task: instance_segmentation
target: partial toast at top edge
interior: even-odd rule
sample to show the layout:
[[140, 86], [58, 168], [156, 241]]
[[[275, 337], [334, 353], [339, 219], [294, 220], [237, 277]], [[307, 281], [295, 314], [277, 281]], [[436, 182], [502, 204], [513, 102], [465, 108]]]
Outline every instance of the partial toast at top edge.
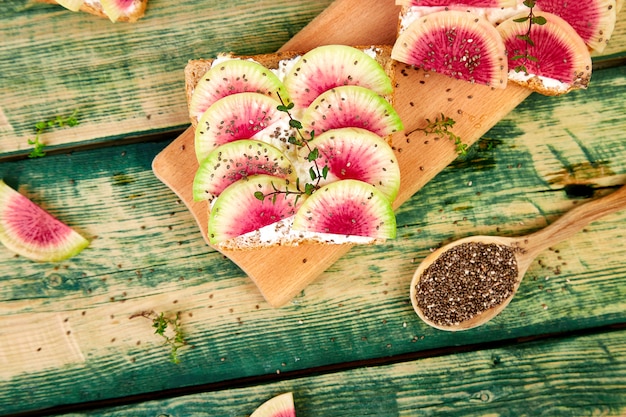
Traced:
[[[214, 59], [196, 59], [189, 60], [184, 70], [185, 80], [185, 88], [188, 107], [189, 106], [194, 89], [202, 76], [210, 69]], [[226, 53], [219, 56], [234, 58], [245, 59], [251, 59], [270, 69], [275, 69], [279, 67], [280, 61], [291, 59], [302, 55], [307, 51], [285, 51], [279, 52], [249, 56]], [[388, 45], [371, 45], [369, 46], [353, 46], [358, 49], [365, 50], [371, 48], [375, 48], [377, 52], [376, 59], [384, 69], [395, 89], [395, 61], [391, 59], [391, 52], [392, 46]], [[384, 97], [393, 105], [393, 93]], [[194, 127], [197, 125], [197, 120], [191, 118], [191, 122]]]
[[[149, 0], [133, 0], [136, 7], [131, 14], [120, 16], [117, 20], [117, 22], [123, 22], [134, 23], [145, 15], [145, 11]], [[84, 2], [81, 6], [79, 10], [100, 17], [110, 19], [104, 12], [99, 3], [90, 3]], [[58, 2], [54, 0], [34, 0], [38, 2], [50, 4], [58, 4]]]

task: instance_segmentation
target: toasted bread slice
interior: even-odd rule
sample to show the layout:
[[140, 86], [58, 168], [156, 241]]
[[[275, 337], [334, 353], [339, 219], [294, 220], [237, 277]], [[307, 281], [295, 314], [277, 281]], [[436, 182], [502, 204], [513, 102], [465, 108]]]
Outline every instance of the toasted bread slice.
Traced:
[[[305, 244], [337, 245], [342, 244], [379, 244], [386, 240], [374, 237], [354, 236], [349, 236], [312, 232], [299, 232], [292, 229], [293, 218], [287, 218], [260, 229], [219, 243], [214, 246], [222, 250], [250, 250], [264, 247], [281, 246], [293, 246]], [[184, 69], [186, 98], [188, 106], [190, 106], [193, 93], [198, 83], [215, 62], [231, 59], [239, 59], [252, 60], [271, 70], [276, 70], [284, 67], [281, 63], [297, 59], [308, 51], [286, 51], [252, 56], [243, 56], [230, 53], [221, 54], [213, 59], [194, 59], [189, 61]], [[383, 67], [392, 84], [395, 88], [395, 61], [391, 59], [391, 46], [355, 46], [355, 48], [365, 51], [375, 51], [375, 60]], [[393, 92], [384, 97], [387, 101], [393, 104]], [[192, 125], [196, 127], [198, 120], [190, 116]], [[211, 205], [207, 203], [207, 211], [211, 213]], [[390, 144], [390, 136], [385, 139]]]
[[[281, 61], [292, 60], [302, 55], [307, 51], [287, 51], [283, 52], [279, 52], [249, 56], [243, 56], [230, 53], [220, 54], [217, 59], [246, 59], [255, 61], [269, 69], [274, 70], [279, 68]], [[184, 70], [186, 98], [189, 107], [195, 87], [201, 78], [211, 67], [215, 59], [196, 59], [189, 60]], [[363, 50], [373, 49], [376, 53], [375, 59], [384, 69], [392, 84], [395, 86], [395, 61], [391, 59], [391, 46], [385, 45], [376, 45], [372, 46], [355, 46], [355, 48]], [[393, 93], [384, 97], [393, 105]], [[191, 124], [196, 127], [198, 120], [190, 116]]]
[[[575, 55], [578, 65], [573, 72], [578, 76], [569, 83], [564, 83], [557, 80], [513, 70], [509, 64], [507, 81], [521, 86], [539, 94], [550, 96], [557, 96], [565, 94], [577, 89], [587, 88], [591, 74], [591, 57], [584, 44], [583, 40], [567, 22], [563, 22], [560, 32], [567, 33], [569, 40], [563, 42], [578, 51]], [[432, 13], [447, 11], [464, 11], [484, 18], [500, 31], [513, 19], [528, 15], [528, 7], [518, 1], [514, 5], [505, 7], [472, 7], [460, 5], [438, 6], [402, 6], [399, 15], [397, 33], [398, 37], [413, 23], [419, 21], [422, 17]], [[547, 17], [550, 13], [538, 11], [539, 16]]]
[[[116, 18], [107, 15], [102, 6], [100, 0], [85, 0], [78, 10], [94, 15], [105, 18], [107, 18], [114, 22], [128, 22], [132, 23], [143, 17], [149, 0], [133, 0], [133, 5], [129, 10]], [[55, 0], [34, 0], [38, 2], [52, 4], [61, 4]]]

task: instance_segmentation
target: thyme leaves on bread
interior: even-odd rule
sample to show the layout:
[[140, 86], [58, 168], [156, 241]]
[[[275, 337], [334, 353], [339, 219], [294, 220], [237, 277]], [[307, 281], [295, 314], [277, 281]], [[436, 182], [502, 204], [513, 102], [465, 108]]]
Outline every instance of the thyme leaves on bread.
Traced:
[[523, 54], [516, 55], [510, 58], [511, 60], [521, 62], [513, 68], [517, 72], [522, 72], [528, 75], [528, 70], [525, 64], [531, 61], [536, 63], [538, 59], [529, 53], [529, 48], [534, 46], [535, 44], [531, 37], [531, 30], [533, 25], [544, 25], [548, 22], [544, 17], [535, 15], [534, 10], [533, 10], [536, 4], [536, 0], [526, 0], [522, 3], [529, 8], [529, 15], [513, 20], [518, 23], [528, 23], [527, 32], [521, 35], [516, 35], [517, 38], [525, 42], [525, 50]]
[[294, 129], [296, 134], [289, 137], [287, 142], [301, 148], [306, 148], [308, 152], [306, 156], [307, 161], [313, 163], [309, 170], [309, 176], [312, 182], [306, 182], [303, 187], [299, 178], [296, 178], [295, 190], [292, 190], [287, 187], [284, 189], [279, 189], [272, 184], [273, 188], [272, 192], [266, 194], [260, 191], [254, 193], [254, 197], [262, 201], [266, 198], [271, 198], [274, 203], [279, 194], [290, 195], [295, 195], [296, 197], [294, 204], [304, 195], [309, 196], [320, 188], [320, 182], [324, 179], [326, 179], [330, 169], [328, 165], [321, 167], [317, 160], [321, 157], [318, 147], [311, 147], [310, 143], [314, 138], [314, 132], [311, 132], [310, 137], [306, 138], [302, 132], [303, 126], [301, 122], [292, 117], [291, 111], [295, 106], [293, 102], [286, 105], [279, 93], [278, 96], [281, 103], [277, 108], [280, 111], [286, 113], [289, 119], [289, 126]]

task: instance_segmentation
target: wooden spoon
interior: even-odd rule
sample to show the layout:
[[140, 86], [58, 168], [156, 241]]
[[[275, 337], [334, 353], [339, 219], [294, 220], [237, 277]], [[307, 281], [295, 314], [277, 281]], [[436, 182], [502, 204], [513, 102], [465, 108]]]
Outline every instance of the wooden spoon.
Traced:
[[[572, 236], [590, 223], [604, 216], [620, 210], [626, 208], [626, 185], [611, 194], [577, 207], [571, 210], [552, 224], [534, 233], [520, 237], [478, 236], [470, 236], [450, 243], [429, 254], [418, 267], [412, 279], [410, 293], [411, 301], [414, 309], [421, 319], [431, 326], [442, 330], [453, 331], [466, 330], [484, 324], [500, 313], [509, 303], [517, 291], [525, 273], [537, 255], [545, 249]], [[454, 325], [442, 325], [434, 322], [426, 317], [417, 302], [417, 293], [416, 288], [425, 269], [435, 262], [443, 253], [456, 246], [469, 242], [504, 245], [511, 248], [517, 262], [518, 274], [511, 295], [499, 304], [477, 314], [471, 318]]]

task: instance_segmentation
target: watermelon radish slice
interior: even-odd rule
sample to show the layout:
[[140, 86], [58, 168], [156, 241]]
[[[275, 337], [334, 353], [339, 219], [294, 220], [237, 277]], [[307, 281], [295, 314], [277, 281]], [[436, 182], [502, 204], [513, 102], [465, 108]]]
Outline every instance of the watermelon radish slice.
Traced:
[[195, 201], [207, 200], [211, 201], [217, 196], [228, 186], [234, 182], [252, 175], [265, 174], [279, 177], [295, 182], [295, 169], [290, 161], [280, 150], [269, 144], [254, 140], [242, 139], [222, 145], [210, 153], [206, 159], [201, 162], [194, 179], [193, 186], [193, 196]]
[[398, 114], [388, 101], [370, 89], [359, 86], [340, 86], [327, 91], [318, 96], [304, 112], [301, 120], [305, 133], [316, 136], [328, 130], [347, 127], [354, 127], [366, 129], [382, 137], [390, 135], [403, 129], [403, 124]]
[[205, 110], [219, 99], [233, 94], [245, 92], [254, 92], [269, 96], [279, 101], [278, 94], [285, 102], [289, 102], [289, 97], [282, 82], [274, 73], [257, 62], [239, 59], [231, 59], [221, 62], [216, 62], [212, 67], [199, 81], [192, 94], [189, 107], [190, 116], [192, 120], [199, 120]]
[[255, 410], [249, 417], [296, 417], [295, 407], [292, 393], [288, 392], [274, 397], [264, 403]]
[[297, 212], [293, 222], [293, 229], [298, 231], [313, 232], [346, 236], [362, 236], [382, 240], [396, 238], [396, 221], [393, 209], [388, 199], [381, 192], [371, 185], [357, 180], [344, 180], [334, 182], [324, 186], [307, 198]]
[[4, 181], [0, 180], [0, 241], [10, 250], [29, 259], [40, 262], [55, 262], [67, 259], [81, 252], [89, 243], [86, 239], [27, 198], [7, 185]]
[[589, 48], [598, 52], [602, 52], [605, 48], [613, 32], [616, 23], [617, 9], [615, 0], [574, 1], [562, 0], [537, 0], [536, 3], [537, 10], [535, 14], [541, 16], [543, 11], [555, 14], [567, 21], [582, 38]]
[[279, 102], [269, 97], [259, 93], [245, 92], [227, 96], [218, 100], [207, 109], [199, 120], [195, 133], [195, 148], [198, 161], [205, 159], [211, 151], [223, 144], [241, 139], [258, 139], [272, 144], [280, 149], [285, 149], [291, 146], [286, 142], [291, 134], [288, 115], [278, 110]]
[[326, 180], [321, 183], [324, 184], [340, 180], [351, 179], [359, 180], [370, 184], [375, 187], [391, 202], [396, 198], [400, 185], [400, 173], [398, 161], [390, 145], [377, 135], [367, 130], [359, 128], [341, 128], [327, 131], [310, 142], [311, 146], [317, 148], [321, 156], [316, 162], [321, 166], [327, 166], [329, 170]]
[[[215, 201], [209, 215], [208, 232], [209, 242], [214, 245], [218, 245], [223, 242], [236, 237], [259, 229], [294, 215], [304, 199], [293, 194], [277, 193], [272, 196], [273, 192], [279, 190], [283, 191], [287, 189], [295, 190], [294, 186], [284, 179], [266, 175], [255, 175], [235, 182], [226, 188]], [[255, 196], [256, 191], [268, 196], [261, 200]]]
[[[592, 65], [589, 51], [582, 39], [568, 23], [557, 15], [542, 11], [540, 15], [546, 19], [546, 23], [542, 25], [532, 25], [530, 36], [534, 46], [517, 37], [527, 34], [528, 24], [514, 21], [527, 15], [521, 14], [508, 19], [497, 27], [505, 43], [509, 61], [509, 80], [527, 86], [540, 93], [547, 95], [557, 95], [564, 94], [574, 89], [586, 88], [591, 78]], [[534, 59], [514, 59], [526, 53]], [[516, 71], [515, 67], [523, 64], [527, 71]]]
[[120, 16], [125, 15], [131, 14], [133, 10], [136, 6], [135, 4], [135, 0], [100, 0], [100, 3], [104, 12], [109, 18], [112, 22], [116, 22]]
[[288, 92], [289, 96], [296, 106], [303, 109], [307, 107], [322, 93], [335, 87], [346, 85], [358, 85], [371, 89], [382, 96], [393, 92], [391, 82], [384, 69], [376, 60], [357, 48], [343, 45], [326, 45], [312, 49], [301, 57], [285, 75], [284, 84]]
[[78, 11], [84, 2], [84, 0], [56, 0], [57, 3], [62, 6], [72, 11]]
[[474, 83], [483, 84], [496, 88], [505, 88], [507, 81], [507, 61], [503, 42], [496, 28], [484, 18], [473, 13], [450, 10], [432, 13], [424, 16], [409, 25], [398, 37], [392, 50], [392, 58], [404, 63]]

